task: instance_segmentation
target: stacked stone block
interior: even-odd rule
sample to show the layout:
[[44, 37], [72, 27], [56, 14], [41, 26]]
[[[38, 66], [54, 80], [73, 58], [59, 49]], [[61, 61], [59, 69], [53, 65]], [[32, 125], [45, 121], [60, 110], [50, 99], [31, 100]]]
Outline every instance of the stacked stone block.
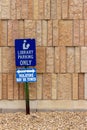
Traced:
[[37, 70], [37, 83], [29, 83], [30, 95], [30, 99], [47, 100], [83, 100], [87, 99], [87, 0], [0, 0], [0, 100], [22, 100], [25, 98], [24, 93], [23, 83], [16, 83], [15, 74], [16, 67], [15, 63], [14, 40], [20, 38], [36, 38], [37, 64], [36, 66]]

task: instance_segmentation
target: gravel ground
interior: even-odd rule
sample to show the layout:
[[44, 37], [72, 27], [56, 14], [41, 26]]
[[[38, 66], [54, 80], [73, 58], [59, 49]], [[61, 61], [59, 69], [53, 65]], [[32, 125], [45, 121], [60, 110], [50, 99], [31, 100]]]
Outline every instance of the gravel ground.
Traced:
[[35, 112], [37, 113], [32, 113], [29, 115], [24, 114], [26, 113], [10, 113], [2, 114], [1, 112], [0, 117], [0, 130], [87, 130], [87, 112]]

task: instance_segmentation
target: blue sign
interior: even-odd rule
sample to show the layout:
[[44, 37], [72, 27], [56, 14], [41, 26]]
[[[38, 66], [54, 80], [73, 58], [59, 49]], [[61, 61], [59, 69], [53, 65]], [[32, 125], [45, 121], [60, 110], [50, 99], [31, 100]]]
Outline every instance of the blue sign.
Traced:
[[35, 39], [16, 39], [15, 42], [15, 61], [16, 59], [15, 63], [16, 61], [16, 66], [35, 66], [36, 64], [36, 44]]
[[36, 82], [37, 78], [36, 80], [36, 69], [34, 68], [20, 68], [22, 69], [17, 69], [16, 72], [16, 81], [19, 82]]

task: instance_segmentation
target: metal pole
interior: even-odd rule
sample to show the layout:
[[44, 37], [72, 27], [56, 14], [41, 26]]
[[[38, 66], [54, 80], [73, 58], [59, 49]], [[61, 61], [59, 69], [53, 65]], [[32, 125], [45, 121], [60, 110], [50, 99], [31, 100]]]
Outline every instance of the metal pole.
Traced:
[[[30, 110], [29, 97], [29, 93], [28, 82], [25, 82], [25, 86], [24, 84], [25, 89], [25, 93], [26, 105], [26, 115], [29, 114], [30, 114]], [[26, 66], [25, 68], [27, 68]]]

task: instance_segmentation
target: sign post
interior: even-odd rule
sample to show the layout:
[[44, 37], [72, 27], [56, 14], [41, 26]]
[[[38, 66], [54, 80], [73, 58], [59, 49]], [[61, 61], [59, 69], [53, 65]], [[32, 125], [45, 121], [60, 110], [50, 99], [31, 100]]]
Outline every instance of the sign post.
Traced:
[[29, 97], [29, 89], [28, 84], [29, 86], [28, 82], [36, 82], [36, 69], [34, 68], [27, 68], [29, 66], [35, 66], [36, 64], [36, 50], [35, 39], [16, 39], [15, 42], [15, 58], [16, 66], [22, 66], [22, 67], [24, 66], [25, 68], [21, 68], [16, 70], [16, 81], [19, 82], [24, 82], [25, 95], [26, 101], [26, 114], [30, 114], [30, 110]]

